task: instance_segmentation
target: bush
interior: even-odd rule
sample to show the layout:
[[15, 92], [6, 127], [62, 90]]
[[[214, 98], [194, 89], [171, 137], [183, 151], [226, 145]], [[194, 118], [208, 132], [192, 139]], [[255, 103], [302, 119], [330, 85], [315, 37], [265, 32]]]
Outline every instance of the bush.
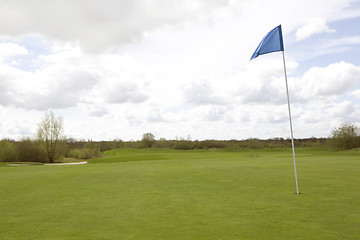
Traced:
[[174, 148], [178, 150], [187, 150], [194, 149], [194, 143], [192, 141], [184, 140], [178, 140], [177, 142], [176, 140], [175, 146]]
[[251, 138], [246, 140], [245, 139], [245, 143], [247, 148], [256, 149], [261, 149], [266, 147], [266, 144], [262, 141], [259, 139], [255, 138]]
[[79, 159], [88, 159], [99, 156], [100, 152], [99, 151], [99, 147], [96, 145], [92, 144], [85, 147], [80, 149], [80, 148], [73, 149], [69, 151], [68, 157]]
[[201, 141], [196, 141], [196, 145], [195, 148], [202, 149], [219, 148], [225, 148], [226, 146], [224, 142], [216, 140], [205, 140]]
[[143, 147], [147, 148], [151, 148], [154, 145], [155, 141], [155, 136], [151, 133], [145, 133], [144, 135], [143, 133], [142, 141], [141, 139]]
[[335, 149], [339, 150], [344, 149], [350, 149], [360, 147], [360, 128], [352, 124], [344, 124], [339, 127], [334, 129], [331, 134], [332, 138], [332, 145]]
[[48, 157], [47, 159], [46, 151], [44, 150], [39, 142], [28, 139], [24, 139], [17, 143], [17, 147], [18, 159], [21, 162], [40, 162], [45, 163], [49, 162]]
[[90, 159], [91, 157], [91, 153], [89, 149], [85, 148], [86, 149], [74, 149], [70, 150], [69, 157], [79, 159]]
[[70, 152], [70, 157], [78, 159], [88, 159], [92, 158], [91, 150], [87, 148], [83, 148], [85, 149], [72, 149]]
[[18, 158], [16, 148], [14, 143], [6, 140], [2, 140], [1, 142], [0, 140], [0, 162], [14, 162], [18, 161]]

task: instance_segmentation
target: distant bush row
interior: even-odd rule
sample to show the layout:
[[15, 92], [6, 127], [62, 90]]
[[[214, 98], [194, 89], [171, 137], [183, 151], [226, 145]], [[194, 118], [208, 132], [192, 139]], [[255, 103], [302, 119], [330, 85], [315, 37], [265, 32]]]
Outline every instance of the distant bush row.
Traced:
[[[118, 139], [111, 141], [99, 141], [67, 139], [59, 142], [56, 154], [56, 159], [60, 160], [64, 158], [88, 159], [100, 156], [103, 151], [119, 148], [166, 148], [182, 150], [219, 148], [236, 149], [252, 149], [275, 148], [291, 148], [291, 140], [282, 138], [262, 139], [252, 138], [244, 140], [202, 140], [204, 141], [183, 139], [169, 140], [162, 138], [156, 141], [154, 136], [149, 134], [143, 134], [148, 138], [137, 141], [123, 141]], [[45, 147], [41, 141], [29, 139], [25, 139], [18, 141], [6, 139], [0, 141], [0, 162], [48, 162]], [[295, 147], [305, 148], [310, 147], [332, 147], [337, 150], [347, 149], [360, 147], [360, 142], [359, 129], [351, 125], [344, 125], [334, 130], [331, 138], [316, 138], [294, 139]], [[149, 135], [151, 142], [149, 144]]]
[[[49, 162], [44, 144], [39, 141], [28, 139], [24, 139], [19, 141], [15, 141], [6, 139], [0, 141], [0, 162], [38, 162], [45, 163]], [[58, 147], [56, 151], [56, 159], [59, 160], [66, 158], [87, 159], [99, 156], [100, 154], [100, 149], [99, 144], [90, 142], [76, 142], [60, 141]]]
[[[218, 140], [212, 140], [196, 141], [182, 139], [172, 140], [168, 140], [161, 138], [161, 139], [154, 141], [151, 147], [156, 148], [169, 148], [181, 150], [201, 149], [220, 148], [249, 148], [253, 149], [270, 148], [276, 148], [291, 147], [291, 140], [279, 138], [266, 140], [257, 139], [237, 140], [228, 140], [224, 141]], [[87, 159], [99, 156], [101, 152], [108, 150], [119, 148], [144, 148], [150, 146], [142, 141], [129, 141], [127, 142], [119, 140], [94, 142], [95, 141], [80, 141], [72, 139], [59, 141], [59, 145], [57, 148], [56, 159], [70, 158], [83, 159]], [[30, 139], [25, 139], [17, 141], [5, 139], [0, 141], [0, 161], [5, 162], [40, 162], [44, 163], [48, 162], [45, 147], [42, 142]], [[307, 139], [296, 139], [294, 144], [298, 147], [323, 147], [328, 145], [328, 140], [324, 138], [311, 138]]]
[[[0, 141], [0, 161], [5, 162], [54, 162], [66, 158], [87, 159], [99, 156], [101, 152], [117, 148], [169, 148], [182, 150], [220, 148], [238, 149], [243, 148], [257, 149], [268, 148], [280, 148], [291, 147], [291, 139], [275, 138], [264, 140], [253, 138], [242, 140], [204, 140], [202, 141], [186, 139], [167, 140], [163, 138], [156, 140], [154, 135], [150, 132], [143, 134], [141, 141], [130, 141], [126, 142], [119, 140], [95, 142], [91, 141], [80, 141], [73, 139], [65, 139], [62, 134], [63, 126], [63, 121], [62, 117], [56, 117], [52, 111], [45, 113], [44, 119], [39, 123], [37, 131], [37, 140], [27, 139], [16, 141], [5, 139]], [[293, 144], [297, 147], [327, 147], [331, 146], [336, 149], [348, 149], [360, 147], [360, 128], [352, 124], [344, 124], [333, 130], [330, 139], [322, 138], [295, 139]]]
[[[255, 138], [243, 140], [205, 140], [201, 141], [195, 140], [196, 141], [182, 139], [176, 140], [169, 140], [161, 139], [155, 142], [153, 147], [160, 148], [170, 148], [182, 150], [199, 149], [222, 148], [227, 148], [231, 149], [242, 148], [256, 149], [269, 148], [284, 148], [291, 147], [291, 140], [289, 139], [277, 138], [264, 140]], [[295, 146], [300, 147], [325, 147], [329, 145], [327, 138], [309, 138], [307, 139], [295, 139]]]

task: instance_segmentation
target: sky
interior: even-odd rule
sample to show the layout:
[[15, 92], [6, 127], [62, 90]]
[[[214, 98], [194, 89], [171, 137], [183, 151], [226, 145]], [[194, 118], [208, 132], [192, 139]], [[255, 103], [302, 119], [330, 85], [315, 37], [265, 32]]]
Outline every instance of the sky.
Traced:
[[278, 52], [262, 55], [250, 61], [251, 56], [263, 37], [276, 26], [282, 25], [294, 134], [294, 138], [328, 137], [333, 129], [345, 123], [360, 124], [360, 1], [356, 0], [238, 0], [76, 0], [29, 1], [23, 0], [0, 0], [0, 139], [7, 138], [18, 140], [25, 137], [35, 138], [38, 125], [49, 111], [63, 118], [64, 136], [84, 140], [140, 140], [144, 133], [151, 132], [156, 138], [175, 139], [181, 138], [194, 140], [215, 139], [222, 140], [256, 138], [264, 139], [276, 137], [290, 138], [290, 131], [282, 53]]

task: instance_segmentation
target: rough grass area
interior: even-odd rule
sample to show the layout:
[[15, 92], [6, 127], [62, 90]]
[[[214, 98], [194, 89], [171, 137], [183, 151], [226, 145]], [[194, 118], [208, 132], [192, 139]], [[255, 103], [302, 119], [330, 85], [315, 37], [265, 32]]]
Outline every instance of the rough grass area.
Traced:
[[360, 152], [356, 150], [341, 152], [334, 152], [324, 149], [297, 149], [297, 163], [300, 195], [296, 195], [292, 155], [290, 149], [260, 150], [256, 151], [202, 150], [183, 151], [154, 149], [119, 149], [106, 152], [102, 158], [90, 160], [87, 165], [64, 166], [51, 167], [43, 166], [0, 167], [0, 211], [1, 215], [0, 232], [0, 239], [12, 240], [71, 239], [209, 239], [307, 239], [358, 239], [360, 235], [360, 227], [359, 188]]

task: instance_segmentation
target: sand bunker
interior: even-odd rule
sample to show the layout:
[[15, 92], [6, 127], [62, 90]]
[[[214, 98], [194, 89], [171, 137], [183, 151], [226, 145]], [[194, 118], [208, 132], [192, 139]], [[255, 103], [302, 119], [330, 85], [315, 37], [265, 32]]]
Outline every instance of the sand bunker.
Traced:
[[43, 164], [46, 165], [53, 165], [51, 166], [58, 165], [76, 165], [87, 164], [87, 162], [85, 161], [81, 162], [77, 162], [65, 163], [53, 163]]

